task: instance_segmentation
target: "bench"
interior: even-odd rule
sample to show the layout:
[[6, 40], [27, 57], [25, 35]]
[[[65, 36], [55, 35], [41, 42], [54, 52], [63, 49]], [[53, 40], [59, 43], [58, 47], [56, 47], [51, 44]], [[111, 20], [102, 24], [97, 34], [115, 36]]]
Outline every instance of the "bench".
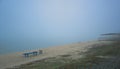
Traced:
[[31, 52], [23, 53], [24, 57], [28, 57], [32, 55], [32, 56], [36, 56], [43, 53], [42, 50], [38, 50], [40, 51], [35, 51]]

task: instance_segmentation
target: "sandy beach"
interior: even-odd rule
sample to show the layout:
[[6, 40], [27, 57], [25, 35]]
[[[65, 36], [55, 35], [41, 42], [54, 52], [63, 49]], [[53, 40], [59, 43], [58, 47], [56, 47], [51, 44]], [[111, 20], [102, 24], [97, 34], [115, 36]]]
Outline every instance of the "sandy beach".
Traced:
[[[14, 53], [10, 54], [0, 55], [0, 69], [3, 69], [11, 67], [16, 66], [30, 62], [43, 59], [46, 58], [60, 56], [58, 55], [70, 54], [74, 53], [78, 51], [83, 52], [87, 51], [88, 48], [92, 47], [93, 44], [99, 43], [101, 42], [95, 41], [90, 41], [86, 42], [83, 42], [71, 44], [60, 46], [55, 46], [42, 49], [40, 50], [43, 50], [43, 54], [41, 54], [37, 56], [33, 56], [26, 58], [22, 55], [24, 52], [28, 52], [27, 51]], [[32, 51], [34, 51], [33, 49]], [[75, 59], [75, 56], [74, 57]]]

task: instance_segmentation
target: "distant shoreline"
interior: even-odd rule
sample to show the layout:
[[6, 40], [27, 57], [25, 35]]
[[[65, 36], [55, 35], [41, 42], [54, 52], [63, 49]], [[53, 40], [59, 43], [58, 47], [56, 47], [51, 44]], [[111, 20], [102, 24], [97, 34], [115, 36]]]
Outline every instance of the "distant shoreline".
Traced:
[[38, 60], [45, 59], [43, 58], [55, 57], [59, 55], [63, 55], [69, 53], [71, 53], [77, 51], [81, 51], [79, 50], [84, 51], [88, 50], [86, 49], [88, 48], [93, 44], [97, 43], [99, 41], [90, 41], [86, 42], [83, 42], [70, 44], [66, 45], [68, 44], [60, 46], [54, 46], [41, 49], [42, 51], [43, 49], [43, 54], [33, 57], [29, 58], [22, 57], [24, 56], [22, 55], [24, 52], [35, 51], [33, 50], [29, 50], [20, 52], [16, 52], [8, 54], [0, 55], [0, 65], [1, 69], [2, 69], [3, 66], [3, 68], [4, 69], [4, 67], [11, 67], [26, 63]]
[[[7, 51], [3, 50], [2, 48], [3, 51], [0, 51], [0, 55], [10, 54], [18, 52], [24, 52], [22, 51], [32, 50], [39, 49], [40, 47], [32, 49], [31, 47], [31, 49], [27, 48], [29, 49], [19, 50], [13, 50], [15, 51], [11, 50], [7, 50], [9, 51], [5, 50]], [[81, 43], [79, 42], [75, 42], [73, 43], [62, 44], [56, 45], [50, 45], [41, 47], [41, 48], [41, 49], [46, 48], [58, 46], [69, 45], [70, 44]]]

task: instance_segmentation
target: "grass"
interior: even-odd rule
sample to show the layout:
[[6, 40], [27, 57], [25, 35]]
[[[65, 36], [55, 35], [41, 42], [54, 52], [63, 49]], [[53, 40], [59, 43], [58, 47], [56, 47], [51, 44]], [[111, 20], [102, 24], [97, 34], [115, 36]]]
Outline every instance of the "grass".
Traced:
[[[71, 60], [73, 59], [67, 57], [72, 56], [67, 54], [65, 55], [60, 55], [61, 58], [54, 58], [56, 57], [44, 59], [36, 62], [32, 62], [27, 64], [24, 64], [14, 69], [120, 69], [120, 57], [119, 59], [120, 55], [120, 44], [118, 43], [113, 43], [115, 44], [108, 45], [96, 46], [90, 49], [85, 54], [84, 52], [85, 56], [82, 58], [80, 58], [76, 60]], [[103, 58], [107, 56], [109, 58]], [[104, 57], [99, 57], [99, 56], [103, 56]], [[110, 58], [113, 57], [115, 58]], [[15, 68], [10, 68], [13, 69]]]
[[[78, 60], [71, 64], [72, 63], [64, 65], [62, 68], [59, 69], [120, 69], [120, 64], [119, 66], [120, 62], [120, 58], [119, 60], [120, 54], [120, 44], [116, 43], [113, 44], [109, 45], [107, 45], [97, 46], [90, 49], [88, 50], [90, 51], [86, 52], [86, 56], [83, 58], [78, 59]], [[97, 56], [104, 56], [102, 58]], [[108, 56], [108, 58], [103, 58], [107, 56]], [[115, 58], [112, 58], [113, 57]]]
[[72, 55], [66, 54], [64, 55], [59, 55], [62, 57], [70, 57]]
[[97, 55], [110, 56], [120, 56], [120, 44], [113, 44], [109, 45], [105, 45], [97, 47], [91, 48], [88, 52], [97, 56]]
[[17, 69], [21, 68], [22, 69], [54, 69], [58, 67], [58, 66], [63, 64], [63, 63], [57, 60], [55, 59], [57, 58], [49, 58], [51, 59], [48, 58], [47, 60], [53, 60], [51, 61], [41, 60], [41, 61], [33, 63], [34, 64], [30, 64], [26, 65], [28, 64], [22, 65]]

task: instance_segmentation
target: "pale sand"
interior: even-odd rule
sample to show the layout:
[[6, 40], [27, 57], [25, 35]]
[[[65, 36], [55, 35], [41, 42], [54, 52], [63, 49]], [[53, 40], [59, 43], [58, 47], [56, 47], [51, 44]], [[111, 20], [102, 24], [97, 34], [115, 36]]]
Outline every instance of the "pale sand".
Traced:
[[43, 50], [43, 54], [37, 56], [26, 58], [22, 56], [24, 55], [21, 55], [25, 52], [19, 52], [10, 54], [0, 55], [0, 69], [4, 69], [10, 67], [16, 66], [22, 64], [23, 64], [34, 61], [44, 59], [44, 58], [55, 57], [59, 55], [69, 54], [75, 52], [79, 51], [83, 52], [84, 51], [88, 51], [86, 50], [92, 46], [92, 44], [100, 43], [97, 41], [90, 41], [88, 42], [84, 42], [72, 44], [60, 46], [56, 46], [42, 49]]

